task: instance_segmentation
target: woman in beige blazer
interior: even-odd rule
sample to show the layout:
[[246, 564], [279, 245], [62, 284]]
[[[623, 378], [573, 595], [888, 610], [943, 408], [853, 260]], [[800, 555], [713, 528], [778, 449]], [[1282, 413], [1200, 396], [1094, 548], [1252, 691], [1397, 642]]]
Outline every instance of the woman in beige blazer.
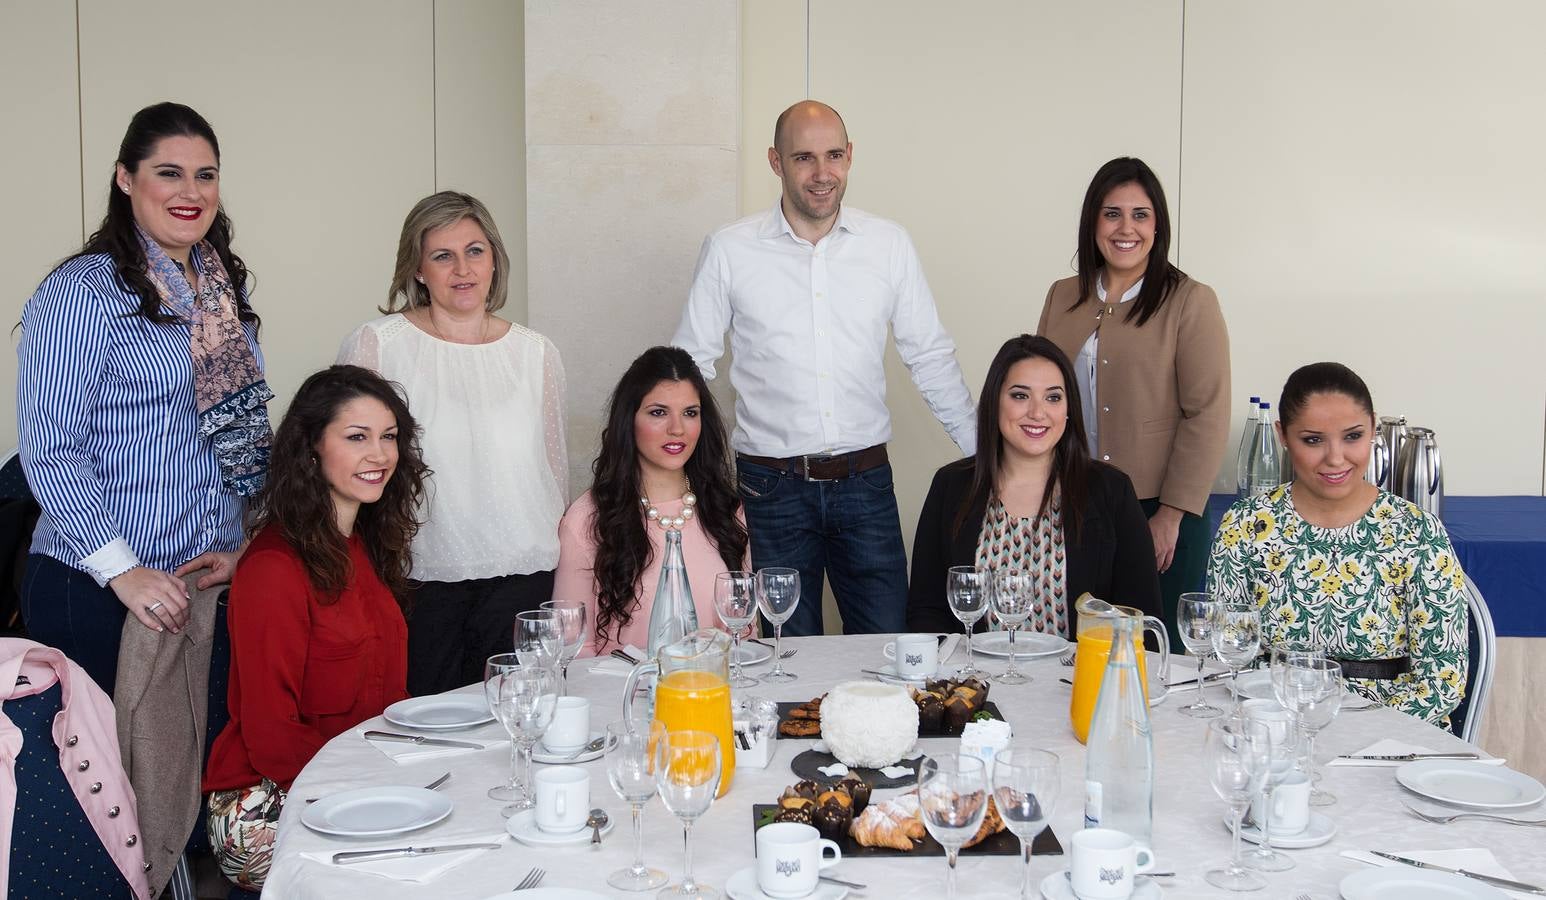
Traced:
[[1168, 261], [1171, 228], [1163, 190], [1152, 170], [1140, 160], [1123, 157], [1108, 162], [1095, 174], [1085, 196], [1078, 229], [1077, 275], [1055, 282], [1048, 291], [1037, 328], [1075, 361], [1089, 447], [1096, 458], [1122, 469], [1131, 479], [1149, 522], [1165, 613], [1175, 649], [1180, 649], [1174, 617], [1178, 594], [1200, 589], [1211, 539], [1203, 512], [1226, 448], [1231, 394], [1228, 335], [1217, 297], [1211, 288], [1190, 278]]

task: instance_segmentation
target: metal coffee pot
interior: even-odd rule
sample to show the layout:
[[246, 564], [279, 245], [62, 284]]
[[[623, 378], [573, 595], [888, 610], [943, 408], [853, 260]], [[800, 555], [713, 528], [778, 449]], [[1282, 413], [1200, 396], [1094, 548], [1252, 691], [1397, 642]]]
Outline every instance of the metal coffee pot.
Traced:
[[1373, 439], [1369, 461], [1365, 477], [1368, 482], [1378, 488], [1395, 491], [1395, 474], [1401, 448], [1407, 439], [1408, 429], [1404, 415], [1380, 417], [1379, 426]]
[[1397, 456], [1394, 471], [1394, 492], [1435, 516], [1441, 516], [1443, 504], [1443, 480], [1441, 459], [1434, 432], [1429, 428], [1415, 427], [1406, 428], [1406, 437]]

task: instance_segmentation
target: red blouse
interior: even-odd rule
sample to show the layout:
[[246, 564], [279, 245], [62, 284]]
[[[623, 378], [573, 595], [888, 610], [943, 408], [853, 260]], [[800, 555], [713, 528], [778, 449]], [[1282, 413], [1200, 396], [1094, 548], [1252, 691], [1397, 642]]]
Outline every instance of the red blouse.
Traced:
[[322, 606], [298, 555], [272, 524], [257, 534], [237, 565], [230, 592], [228, 620], [232, 654], [228, 701], [231, 719], [214, 744], [203, 782], [204, 792], [250, 787], [267, 777], [286, 790], [304, 766], [329, 739], [382, 712], [390, 704], [406, 697], [407, 627], [396, 600], [376, 574], [358, 536], [348, 539], [353, 576], [335, 604]]

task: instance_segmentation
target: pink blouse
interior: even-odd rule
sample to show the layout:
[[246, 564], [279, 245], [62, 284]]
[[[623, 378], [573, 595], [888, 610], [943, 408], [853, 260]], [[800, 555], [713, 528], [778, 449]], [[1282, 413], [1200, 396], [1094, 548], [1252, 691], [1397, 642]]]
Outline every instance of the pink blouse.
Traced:
[[[598, 606], [593, 570], [596, 548], [592, 535], [592, 521], [596, 511], [591, 493], [587, 491], [570, 506], [560, 523], [560, 554], [555, 576], [554, 599], [583, 599], [588, 605], [591, 636], [580, 653], [581, 657], [604, 655], [612, 649], [630, 644], [639, 648], [647, 647], [649, 618], [663, 560], [665, 543], [664, 530], [651, 522], [647, 528], [653, 548], [652, 559], [639, 578], [634, 609], [628, 623], [612, 622], [606, 643], [598, 643], [595, 633], [595, 617]], [[716, 548], [695, 517], [683, 527], [683, 555], [700, 627], [721, 627], [714, 605], [714, 576], [728, 570]], [[662, 516], [679, 514], [682, 505], [679, 499], [656, 504]]]

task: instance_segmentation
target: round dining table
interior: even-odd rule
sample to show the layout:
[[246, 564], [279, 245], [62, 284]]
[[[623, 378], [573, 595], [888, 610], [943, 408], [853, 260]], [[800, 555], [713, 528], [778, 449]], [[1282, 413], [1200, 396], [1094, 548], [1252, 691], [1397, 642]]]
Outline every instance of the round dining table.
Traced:
[[[283, 812], [265, 895], [295, 900], [349, 897], [475, 899], [506, 894], [534, 867], [545, 870], [542, 886], [585, 889], [607, 897], [652, 897], [654, 892], [630, 894], [608, 887], [607, 874], [632, 862], [629, 808], [610, 790], [603, 758], [580, 764], [589, 773], [592, 805], [606, 809], [614, 825], [599, 846], [530, 847], [507, 838], [499, 849], [478, 853], [427, 883], [401, 881], [326, 861], [325, 854], [364, 847], [432, 846], [479, 840], [503, 831], [502, 804], [485, 793], [509, 775], [509, 743], [402, 765], [360, 736], [364, 728], [404, 731], [378, 717], [329, 741], [296, 779]], [[1154, 747], [1153, 845], [1157, 869], [1175, 873], [1155, 880], [1164, 896], [1179, 898], [1241, 897], [1334, 900], [1343, 877], [1371, 867], [1341, 855], [1346, 850], [1407, 852], [1485, 848], [1518, 880], [1546, 884], [1546, 830], [1472, 819], [1437, 825], [1418, 819], [1402, 802], [1425, 803], [1397, 783], [1395, 767], [1322, 767], [1322, 786], [1338, 798], [1333, 805], [1316, 809], [1336, 823], [1336, 835], [1322, 846], [1285, 851], [1297, 865], [1288, 871], [1264, 874], [1266, 889], [1237, 895], [1208, 885], [1203, 873], [1226, 862], [1231, 848], [1226, 806], [1210, 785], [1202, 763], [1206, 722], [1177, 712], [1197, 688], [1177, 687], [1149, 710]], [[1074, 737], [1068, 715], [1072, 670], [1053, 655], [1021, 662], [1032, 681], [1023, 685], [992, 685], [990, 697], [1013, 728], [1013, 739], [1053, 751], [1061, 758], [1062, 786], [1050, 824], [1064, 847], [1083, 824], [1085, 749]], [[723, 891], [732, 874], [754, 863], [753, 804], [774, 803], [784, 787], [798, 781], [789, 764], [811, 741], [777, 740], [766, 768], [739, 767], [730, 788], [692, 828], [694, 874], [699, 881]], [[303, 825], [304, 800], [365, 786], [423, 786], [448, 770], [452, 777], [440, 788], [454, 804], [448, 818], [413, 833], [365, 840], [330, 837]], [[784, 638], [785, 666], [799, 680], [736, 691], [778, 701], [805, 701], [887, 663], [881, 651], [890, 635]], [[1449, 733], [1389, 708], [1344, 711], [1320, 733], [1316, 746], [1319, 758], [1354, 753], [1384, 738], [1442, 752], [1477, 750]], [[944, 895], [946, 864], [941, 856], [912, 857], [849, 858], [824, 873], [868, 886], [851, 897], [933, 900]], [[1014, 856], [974, 856], [963, 854], [957, 869], [959, 897], [1018, 897], [1023, 860]], [[587, 659], [570, 666], [569, 693], [590, 699], [593, 730], [622, 716], [623, 679]], [[683, 867], [682, 825], [654, 797], [642, 816], [645, 861], [679, 881]], [[493, 723], [433, 736], [491, 741], [505, 736], [500, 725]], [[1066, 854], [1033, 857], [1036, 882], [1067, 867]], [[959, 738], [920, 738], [915, 753], [955, 751]], [[1211, 704], [1228, 706], [1229, 689], [1218, 682], [1204, 688]], [[1196, 674], [1189, 661], [1177, 660], [1169, 676], [1174, 681]], [[1005, 661], [977, 654], [978, 667], [996, 673]], [[1541, 819], [1542, 804], [1508, 814]], [[964, 641], [948, 661], [952, 668], [965, 660]]]

